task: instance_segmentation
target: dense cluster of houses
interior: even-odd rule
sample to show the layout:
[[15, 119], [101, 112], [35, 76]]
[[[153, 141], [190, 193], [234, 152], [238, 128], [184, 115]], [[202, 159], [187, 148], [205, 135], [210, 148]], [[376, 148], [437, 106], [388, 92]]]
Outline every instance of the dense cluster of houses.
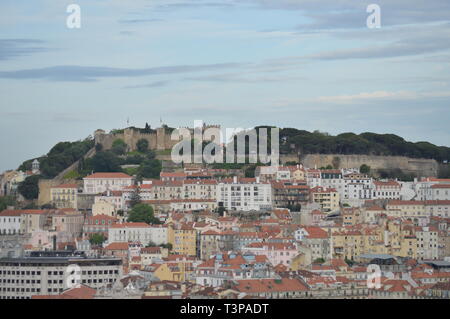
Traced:
[[[450, 266], [450, 180], [429, 178], [406, 182], [394, 180], [375, 180], [356, 169], [312, 169], [296, 165], [276, 167], [262, 166], [257, 168], [254, 179], [235, 171], [187, 168], [178, 172], [162, 172], [159, 179], [138, 181], [123, 173], [94, 173], [77, 184], [61, 184], [50, 189], [50, 209], [28, 210], [6, 209], [0, 213], [0, 238], [19, 237], [21, 249], [6, 245], [0, 249], [3, 258], [18, 258], [36, 251], [69, 250], [82, 252], [92, 258], [112, 258], [120, 260], [122, 280], [116, 282], [122, 289], [104, 291], [98, 288], [94, 294], [87, 282], [78, 288], [98, 299], [116, 294], [132, 298], [434, 298], [449, 298]], [[151, 206], [159, 223], [129, 222], [126, 217], [136, 202]], [[369, 284], [373, 274], [367, 269], [371, 265], [377, 265], [379, 286], [374, 287]], [[9, 296], [4, 290], [0, 263], [0, 296]], [[103, 243], [92, 240], [96, 235], [101, 235]]]

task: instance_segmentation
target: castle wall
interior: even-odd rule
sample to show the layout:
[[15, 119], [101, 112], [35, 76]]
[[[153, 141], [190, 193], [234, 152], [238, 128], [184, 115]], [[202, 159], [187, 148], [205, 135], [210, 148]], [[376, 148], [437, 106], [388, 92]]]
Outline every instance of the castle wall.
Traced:
[[397, 156], [348, 155], [330, 154], [308, 154], [301, 157], [301, 162], [307, 167], [325, 167], [329, 165], [334, 166], [338, 163], [338, 168], [358, 168], [364, 164], [370, 166], [372, 170], [388, 169], [400, 169], [406, 173], [413, 173], [419, 176], [429, 177], [438, 175], [438, 164], [435, 160], [425, 159], [419, 159]]

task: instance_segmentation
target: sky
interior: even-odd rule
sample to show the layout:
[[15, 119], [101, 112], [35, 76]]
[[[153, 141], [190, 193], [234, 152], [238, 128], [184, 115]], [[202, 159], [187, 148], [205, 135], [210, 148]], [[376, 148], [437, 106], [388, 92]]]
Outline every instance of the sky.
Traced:
[[[247, 128], [259, 125], [273, 125], [338, 134], [346, 132], [394, 133], [414, 142], [429, 141], [438, 145], [450, 146], [450, 1], [444, 0], [134, 0], [1, 0], [0, 5], [0, 151], [0, 171], [17, 168], [23, 161], [46, 154], [57, 142], [85, 139], [97, 129], [109, 130], [129, 126], [143, 127], [147, 121], [153, 128], [160, 126], [160, 120], [172, 127], [193, 126], [195, 119], [229, 128]], [[81, 28], [67, 28], [67, 6], [77, 3], [81, 10]], [[369, 16], [367, 6], [374, 3], [381, 8], [381, 28], [368, 28], [366, 21]]]

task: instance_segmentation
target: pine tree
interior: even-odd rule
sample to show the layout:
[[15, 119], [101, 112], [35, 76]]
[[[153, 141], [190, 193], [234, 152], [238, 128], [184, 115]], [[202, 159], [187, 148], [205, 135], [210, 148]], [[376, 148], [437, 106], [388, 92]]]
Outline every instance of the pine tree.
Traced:
[[138, 204], [140, 204], [141, 203], [140, 188], [138, 185], [131, 195], [130, 202], [130, 204], [131, 208], [132, 208]]

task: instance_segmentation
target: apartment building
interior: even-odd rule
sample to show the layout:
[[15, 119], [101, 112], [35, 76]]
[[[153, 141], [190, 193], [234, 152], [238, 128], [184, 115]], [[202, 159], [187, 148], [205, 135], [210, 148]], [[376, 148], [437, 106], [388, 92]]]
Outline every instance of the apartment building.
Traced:
[[310, 192], [311, 198], [313, 202], [320, 204], [322, 210], [327, 211], [335, 211], [339, 209], [340, 196], [336, 189], [332, 188], [327, 188], [318, 186], [311, 189]]
[[111, 225], [108, 229], [108, 243], [116, 243], [120, 242], [124, 243], [133, 242], [138, 242], [144, 245], [148, 245], [151, 241], [152, 236], [151, 235], [152, 231], [152, 227], [148, 224], [144, 223], [136, 223], [129, 222], [125, 223], [118, 223]]
[[400, 198], [401, 184], [396, 181], [375, 181], [373, 182], [374, 186], [372, 199], [384, 199], [399, 200]]
[[197, 231], [191, 225], [187, 224], [178, 224], [180, 225], [168, 224], [168, 241], [172, 246], [172, 252], [179, 254], [190, 256], [197, 256]]
[[66, 289], [71, 288], [69, 285], [83, 284], [95, 289], [98, 289], [114, 283], [122, 277], [122, 263], [120, 259], [114, 258], [89, 258], [80, 253], [75, 253], [68, 251], [47, 251], [45, 252], [32, 252], [29, 256], [21, 258], [8, 258], [0, 259], [0, 299], [31, 299], [32, 296], [39, 295], [57, 295]]
[[50, 199], [52, 204], [57, 208], [72, 208], [77, 209], [78, 184], [63, 184], [58, 186], [50, 188]]
[[257, 178], [240, 178], [234, 177], [233, 179], [229, 179], [219, 182], [217, 189], [217, 198], [218, 206], [222, 206], [229, 210], [250, 211], [270, 210], [272, 207], [272, 190], [270, 182], [262, 182]]
[[415, 232], [417, 239], [417, 256], [419, 260], [434, 260], [438, 259], [438, 229], [433, 226], [429, 227], [416, 227]]
[[86, 194], [100, 194], [105, 192], [109, 190], [112, 191], [119, 191], [128, 186], [131, 186], [133, 183], [133, 178], [127, 174], [121, 173], [95, 173], [84, 178], [83, 179], [84, 185], [83, 192]]

